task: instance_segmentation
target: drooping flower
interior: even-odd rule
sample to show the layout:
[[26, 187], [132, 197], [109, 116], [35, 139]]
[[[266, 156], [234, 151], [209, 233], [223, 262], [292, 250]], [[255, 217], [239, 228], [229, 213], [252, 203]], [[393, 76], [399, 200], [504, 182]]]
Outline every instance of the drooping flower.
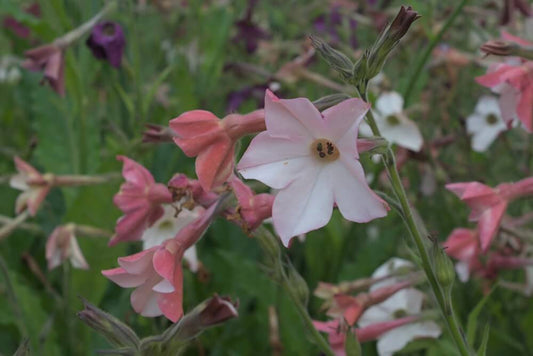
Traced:
[[23, 67], [32, 71], [42, 71], [44, 75], [43, 81], [49, 84], [59, 95], [63, 96], [65, 95], [64, 72], [64, 56], [63, 49], [59, 45], [52, 43], [26, 51], [25, 54], [26, 59], [22, 64]]
[[23, 192], [17, 197], [15, 205], [15, 212], [19, 214], [28, 208], [30, 215], [34, 216], [50, 190], [52, 186], [53, 177], [46, 174], [43, 175], [32, 166], [15, 155], [14, 160], [18, 173], [10, 178], [10, 186]]
[[72, 223], [67, 225], [59, 226], [55, 228], [49, 237], [46, 244], [46, 258], [48, 262], [48, 269], [50, 270], [56, 268], [68, 259], [69, 259], [73, 267], [83, 269], [88, 269], [89, 266], [85, 259], [77, 242], [75, 234], [75, 227]]
[[322, 227], [330, 220], [334, 203], [346, 219], [357, 222], [365, 222], [387, 215], [387, 206], [367, 185], [363, 169], [358, 160], [359, 156], [356, 143], [358, 127], [370, 105], [358, 99], [349, 99], [326, 110], [321, 114], [307, 98], [284, 100], [267, 91], [265, 98], [265, 119], [267, 131], [261, 133], [254, 138], [238, 165], [239, 172], [247, 179], [256, 179], [279, 191], [275, 198], [272, 211], [274, 226], [286, 247], [292, 237]]
[[121, 187], [119, 192], [115, 195], [113, 200], [115, 204], [123, 211], [124, 215], [117, 221], [116, 232], [109, 244], [110, 246], [122, 241], [129, 241], [140, 240], [144, 231], [164, 215], [164, 210], [161, 204], [167, 204], [172, 202], [172, 198], [171, 194], [165, 185], [156, 182], [148, 170], [136, 162], [124, 156], [117, 156], [117, 159], [124, 163], [122, 174], [127, 181]]
[[[476, 81], [483, 86], [490, 88], [492, 91], [500, 94], [500, 108], [504, 122], [505, 121], [509, 127], [517, 117], [520, 120], [527, 132], [533, 132], [533, 61], [511, 58], [504, 63], [500, 63], [489, 67], [487, 74], [476, 78]], [[533, 43], [505, 33], [501, 36], [506, 40], [517, 43], [521, 45], [533, 45]]]
[[125, 37], [122, 28], [117, 22], [106, 21], [96, 24], [93, 28], [91, 34], [86, 42], [87, 45], [91, 50], [93, 54], [97, 59], [106, 60], [115, 68], [119, 68], [121, 64], [125, 43]]
[[498, 101], [496, 98], [489, 96], [483, 96], [478, 101], [473, 114], [467, 117], [466, 124], [467, 132], [472, 135], [472, 148], [474, 151], [481, 152], [487, 150], [490, 145], [498, 136], [502, 132], [507, 130], [507, 127], [503, 121], [500, 112]]
[[[413, 288], [407, 288], [399, 291], [394, 294], [381, 303], [373, 306], [366, 310], [358, 321], [361, 328], [368, 327], [373, 324], [395, 321], [400, 317], [417, 316], [422, 310], [424, 295], [423, 293]], [[441, 333], [441, 329], [437, 324], [432, 321], [419, 321], [398, 327], [384, 333], [378, 337], [377, 349], [380, 356], [391, 355], [395, 352], [401, 350], [411, 341], [418, 338], [437, 338]], [[378, 278], [393, 273], [399, 269], [411, 266], [410, 262], [396, 258], [390, 260], [380, 267], [373, 273], [372, 278]], [[396, 278], [389, 278], [373, 285], [370, 289], [371, 291], [398, 283]]]
[[[407, 117], [403, 111], [403, 99], [399, 93], [395, 92], [388, 92], [380, 95], [376, 102], [376, 109], [374, 112], [375, 121], [383, 137], [389, 141], [398, 145], [414, 151], [420, 151], [423, 144], [423, 138], [416, 124]], [[367, 124], [363, 123], [361, 126], [361, 133], [366, 136], [371, 136], [372, 132]]]
[[102, 271], [102, 274], [123, 288], [136, 288], [131, 295], [131, 303], [135, 311], [144, 316], [156, 316], [163, 315], [175, 323], [183, 314], [183, 278], [182, 261], [185, 251], [195, 244], [202, 236], [214, 217], [216, 205], [215, 203], [194, 221], [179, 231], [178, 235], [174, 238], [166, 241], [159, 245], [130, 256], [119, 258], [118, 262], [121, 267]]
[[190, 157], [198, 156], [195, 163], [197, 176], [204, 190], [209, 191], [223, 183], [230, 177], [234, 167], [234, 150], [236, 141], [243, 136], [253, 133], [263, 131], [265, 127], [263, 110], [257, 110], [246, 115], [230, 114], [221, 120], [210, 112], [202, 110], [193, 110], [182, 114], [169, 122], [170, 127], [177, 135], [173, 141]]
[[529, 177], [514, 183], [503, 183], [494, 188], [489, 187], [479, 182], [454, 183], [446, 185], [446, 188], [454, 193], [471, 208], [471, 212], [469, 216], [469, 221], [478, 221], [478, 230], [482, 251], [487, 251], [488, 247], [498, 231], [500, 224], [509, 202], [520, 197], [533, 194], [533, 177]]

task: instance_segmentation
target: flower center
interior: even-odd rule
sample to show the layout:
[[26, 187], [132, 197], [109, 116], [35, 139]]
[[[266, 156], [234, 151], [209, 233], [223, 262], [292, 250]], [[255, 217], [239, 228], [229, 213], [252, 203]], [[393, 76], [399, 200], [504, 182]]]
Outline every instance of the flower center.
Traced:
[[490, 115], [486, 116], [486, 120], [487, 124], [492, 125], [496, 124], [498, 122], [498, 118], [497, 116], [493, 114], [488, 114]]
[[398, 309], [396, 310], [395, 310], [393, 314], [395, 318], [399, 318], [406, 317], [408, 315], [406, 311], [402, 309]]
[[312, 154], [320, 160], [330, 162], [334, 161], [338, 158], [340, 154], [335, 144], [328, 140], [323, 138], [315, 140], [311, 145]]
[[103, 27], [103, 33], [107, 36], [111, 37], [111, 36], [115, 35], [115, 25], [111, 23], [106, 23]]
[[386, 121], [389, 126], [395, 126], [400, 124], [400, 122], [398, 118], [394, 115], [390, 115], [386, 117]]

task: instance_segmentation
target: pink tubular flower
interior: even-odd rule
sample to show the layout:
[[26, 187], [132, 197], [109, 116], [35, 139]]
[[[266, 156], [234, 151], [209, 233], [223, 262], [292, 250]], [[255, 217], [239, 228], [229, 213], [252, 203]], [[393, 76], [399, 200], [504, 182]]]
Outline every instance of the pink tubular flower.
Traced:
[[10, 186], [23, 192], [16, 199], [15, 210], [18, 215], [27, 208], [31, 216], [34, 216], [50, 190], [52, 186], [53, 177], [46, 174], [43, 175], [32, 166], [15, 155], [14, 160], [18, 174], [14, 175], [10, 180]]
[[238, 219], [237, 223], [241, 225], [245, 232], [251, 232], [261, 225], [264, 220], [270, 218], [272, 214], [272, 205], [275, 197], [266, 193], [255, 195], [251, 188], [244, 184], [241, 180], [234, 176], [230, 179], [229, 183], [237, 198], [238, 202], [238, 207], [232, 211], [232, 215], [237, 217], [231, 219]]
[[257, 110], [246, 115], [230, 114], [221, 120], [210, 112], [202, 110], [193, 110], [183, 114], [169, 121], [170, 128], [177, 134], [173, 141], [190, 157], [197, 156], [196, 163], [196, 172], [201, 185], [207, 191], [211, 190], [226, 181], [232, 173], [234, 165], [234, 151], [236, 140], [248, 134], [263, 131], [265, 127], [263, 110]]
[[85, 259], [77, 242], [75, 234], [75, 227], [72, 223], [65, 225], [56, 227], [48, 239], [46, 246], [46, 258], [48, 262], [48, 269], [50, 270], [56, 268], [66, 260], [69, 259], [73, 267], [83, 269], [88, 269], [89, 267]]
[[140, 240], [145, 229], [152, 225], [156, 221], [165, 213], [162, 204], [172, 202], [172, 197], [166, 186], [159, 183], [155, 183], [154, 179], [148, 170], [136, 162], [124, 156], [117, 156], [117, 159], [123, 162], [124, 164], [122, 173], [126, 181], [121, 187], [119, 192], [115, 195], [113, 201], [125, 214], [117, 221], [116, 232], [109, 244], [110, 246], [122, 241], [129, 241]]
[[359, 156], [356, 143], [358, 126], [369, 108], [368, 104], [359, 99], [349, 99], [326, 110], [321, 114], [307, 98], [301, 98], [286, 100], [278, 99], [274, 94], [267, 90], [265, 98], [265, 119], [267, 131], [261, 133], [254, 138], [238, 165], [239, 172], [247, 179], [256, 179], [279, 191], [275, 198], [272, 211], [274, 226], [286, 247], [292, 237], [322, 227], [330, 220], [334, 203], [346, 219], [357, 222], [365, 222], [387, 215], [387, 205], [368, 187], [362, 166], [358, 160]]
[[118, 262], [121, 267], [102, 271], [102, 274], [123, 288], [136, 287], [130, 298], [134, 310], [144, 316], [156, 316], [163, 315], [175, 323], [183, 314], [182, 302], [183, 298], [183, 278], [182, 261], [185, 251], [200, 239], [214, 217], [216, 204], [214, 204], [194, 221], [181, 230], [175, 238], [166, 241], [159, 245], [130, 256], [119, 258]]
[[44, 75], [43, 81], [47, 82], [59, 95], [63, 96], [65, 95], [64, 72], [64, 58], [63, 49], [59, 46], [53, 43], [38, 47], [25, 52], [26, 59], [22, 65], [26, 69], [34, 71], [42, 71]]
[[[476, 78], [476, 81], [483, 86], [487, 87], [500, 94], [500, 107], [504, 121], [506, 121], [509, 126], [517, 116], [529, 133], [533, 132], [533, 61], [521, 60], [517, 60], [498, 64], [490, 67], [487, 74]], [[511, 41], [523, 46], [531, 46], [533, 43], [519, 38], [503, 31], [502, 36], [504, 40]]]
[[478, 221], [479, 236], [482, 250], [486, 252], [497, 232], [506, 209], [509, 202], [522, 196], [533, 194], [533, 176], [514, 183], [503, 183], [494, 188], [489, 187], [479, 182], [455, 183], [446, 185], [446, 188], [454, 193], [472, 209], [469, 218], [472, 221]]

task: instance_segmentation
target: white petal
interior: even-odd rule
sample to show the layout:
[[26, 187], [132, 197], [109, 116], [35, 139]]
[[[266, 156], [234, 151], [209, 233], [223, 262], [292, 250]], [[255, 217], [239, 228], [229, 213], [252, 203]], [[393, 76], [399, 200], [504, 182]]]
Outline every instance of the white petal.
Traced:
[[337, 144], [342, 137], [345, 137], [348, 132], [354, 136], [352, 141], [355, 141], [355, 137], [357, 137], [357, 129], [371, 105], [357, 98], [353, 98], [344, 101], [334, 106], [329, 108], [322, 113], [323, 114], [326, 126], [326, 132], [324, 137], [330, 139]]
[[[395, 257], [390, 259], [386, 262], [376, 269], [372, 275], [373, 278], [381, 278], [387, 276], [401, 268], [412, 268], [413, 264], [409, 261]], [[392, 285], [398, 282], [400, 278], [394, 277], [393, 278], [389, 278], [380, 282], [374, 283], [370, 289], [371, 292], [382, 287]]]
[[273, 138], [266, 131], [256, 136], [252, 141], [237, 167], [240, 173], [247, 179], [256, 179], [275, 189], [280, 189], [285, 187], [292, 181], [297, 178], [300, 173], [306, 170], [306, 167], [312, 167], [316, 165], [311, 155], [311, 141], [307, 139], [297, 142], [286, 139]]
[[487, 126], [486, 116], [476, 112], [466, 118], [466, 127], [467, 131], [469, 134], [473, 134], [482, 130]]
[[475, 108], [475, 112], [484, 115], [482, 116], [487, 116], [491, 114], [493, 114], [497, 116], [499, 116], [500, 111], [498, 101], [496, 97], [490, 96], [482, 96], [478, 101]]
[[376, 102], [376, 108], [380, 113], [382, 115], [386, 117], [387, 116], [400, 113], [402, 112], [404, 102], [402, 97], [399, 93], [395, 92], [388, 92], [380, 95]]
[[324, 167], [331, 172], [327, 173], [333, 180], [332, 185], [333, 189], [334, 199], [342, 215], [348, 220], [361, 223], [370, 221], [370, 220], [387, 215], [387, 211], [382, 202], [368, 186], [362, 165], [355, 158], [344, 157]]
[[156, 293], [152, 293], [144, 306], [143, 310], [140, 313], [140, 315], [148, 317], [152, 317], [159, 316], [163, 313], [162, 312], [158, 304], [158, 299], [160, 295]]
[[471, 143], [473, 151], [482, 152], [486, 151], [493, 141], [495, 141], [498, 136], [501, 132], [506, 130], [506, 126], [502, 123], [500, 124], [496, 124], [492, 126], [488, 126], [482, 130], [476, 133], [472, 137], [472, 141]]
[[70, 256], [70, 260], [74, 268], [87, 269], [89, 268], [89, 266], [85, 259], [77, 242], [77, 240], [73, 235], [70, 242], [70, 250], [69, 252]]
[[199, 267], [199, 263], [196, 250], [196, 245], [192, 245], [191, 247], [186, 250], [184, 254], [183, 259], [187, 261], [189, 268], [192, 272], [197, 272]]
[[278, 193], [274, 201], [272, 215], [274, 226], [284, 245], [287, 246], [292, 237], [317, 229], [327, 224], [331, 216], [333, 207], [333, 197], [332, 186], [334, 177], [330, 177], [327, 170], [317, 167], [313, 169], [307, 169], [305, 174], [301, 174], [298, 178]]
[[439, 326], [433, 322], [423, 322], [419, 323], [415, 323], [402, 326], [385, 333], [378, 341], [377, 346], [379, 356], [391, 355], [405, 347], [412, 340], [425, 337], [436, 338], [441, 335], [441, 330]]
[[174, 292], [175, 288], [174, 287], [168, 280], [164, 279], [163, 279], [153, 287], [152, 290], [156, 292], [163, 293], [169, 293]]
[[465, 281], [466, 283], [469, 279], [470, 272], [469, 270], [469, 266], [467, 262], [460, 261], [456, 263], [455, 268], [456, 271], [460, 281], [464, 283]]
[[416, 124], [412, 121], [406, 118], [402, 118], [401, 116], [396, 116], [400, 119], [400, 123], [396, 125], [382, 125], [379, 127], [383, 136], [389, 141], [398, 145], [414, 151], [418, 151], [422, 148], [423, 140], [422, 136]]
[[368, 326], [372, 324], [383, 322], [391, 320], [391, 311], [385, 306], [384, 308], [380, 303], [369, 308], [363, 313], [358, 321], [359, 327], [364, 327]]

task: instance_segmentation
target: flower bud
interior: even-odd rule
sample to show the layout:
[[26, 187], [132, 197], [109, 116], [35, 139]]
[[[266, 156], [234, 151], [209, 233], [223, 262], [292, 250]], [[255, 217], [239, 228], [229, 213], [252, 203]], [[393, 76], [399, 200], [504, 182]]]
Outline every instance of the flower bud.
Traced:
[[337, 93], [325, 96], [314, 101], [313, 100], [313, 105], [320, 111], [322, 111], [341, 102], [350, 98], [349, 94]]
[[289, 264], [288, 273], [288, 282], [293, 290], [295, 291], [299, 299], [303, 305], [307, 305], [309, 297], [309, 289], [307, 284], [303, 278], [293, 266]]
[[356, 335], [353, 331], [348, 328], [345, 334], [345, 346], [344, 344], [345, 352], [346, 356], [361, 356], [362, 354], [361, 346], [358, 339]]
[[329, 65], [332, 68], [338, 72], [344, 80], [350, 80], [353, 75], [352, 69], [353, 65], [352, 61], [345, 55], [339, 51], [334, 49], [326, 43], [319, 38], [314, 36], [309, 36], [313, 46]]
[[450, 290], [453, 284], [455, 277], [455, 271], [453, 262], [451, 260], [441, 247], [435, 241], [433, 248], [433, 254], [437, 277], [438, 282], [445, 291]]
[[93, 54], [97, 59], [106, 60], [115, 68], [119, 68], [121, 64], [123, 54], [125, 45], [125, 37], [122, 28], [118, 23], [107, 21], [94, 25], [90, 36], [86, 42], [87, 46], [90, 48]]
[[98, 332], [103, 336], [111, 343], [115, 346], [120, 347], [129, 347], [135, 350], [139, 350], [140, 341], [134, 331], [128, 326], [113, 316], [103, 311], [82, 298], [84, 309], [77, 313], [78, 317], [89, 326]]

